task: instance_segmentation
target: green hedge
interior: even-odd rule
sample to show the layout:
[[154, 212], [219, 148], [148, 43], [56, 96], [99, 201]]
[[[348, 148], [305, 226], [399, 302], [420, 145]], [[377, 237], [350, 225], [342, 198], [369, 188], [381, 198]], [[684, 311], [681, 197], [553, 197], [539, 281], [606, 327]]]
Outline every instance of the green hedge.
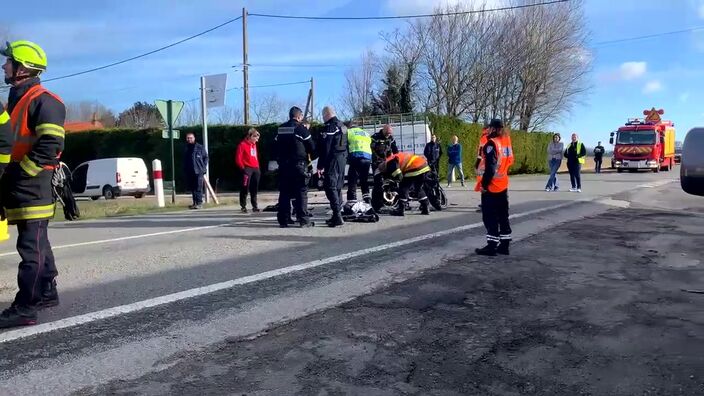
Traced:
[[[66, 136], [66, 147], [62, 158], [72, 169], [83, 162], [99, 158], [122, 157], [138, 157], [144, 159], [151, 174], [151, 160], [161, 159], [166, 181], [171, 179], [170, 148], [168, 139], [163, 139], [161, 130], [153, 129], [142, 130], [110, 129], [106, 130], [71, 133]], [[210, 177], [212, 185], [220, 190], [237, 190], [240, 186], [241, 175], [234, 162], [234, 154], [237, 146], [244, 136], [249, 127], [239, 126], [215, 125], [208, 128], [209, 135]], [[472, 166], [475, 161], [481, 126], [445, 116], [430, 116], [431, 129], [437, 134], [445, 152], [452, 135], [457, 134], [463, 147], [463, 166], [467, 177], [474, 175]], [[531, 133], [512, 131], [512, 139], [516, 161], [510, 173], [538, 173], [547, 171], [546, 150], [551, 135], [546, 133]], [[262, 135], [258, 146], [260, 165], [263, 173], [262, 188], [268, 189], [275, 188], [275, 175], [269, 173], [266, 168], [272, 154], [272, 146], [278, 124], [269, 124], [256, 127]], [[182, 160], [185, 147], [185, 135], [190, 132], [196, 135], [197, 141], [202, 142], [202, 132], [200, 127], [180, 128], [180, 139], [175, 141], [176, 190], [184, 191], [185, 183], [182, 171]], [[447, 157], [445, 153], [440, 166], [440, 173], [443, 178], [447, 171]], [[314, 125], [312, 131], [314, 137], [322, 126]]]
[[[479, 141], [481, 134], [482, 125], [465, 122], [459, 119], [445, 116], [429, 115], [431, 130], [435, 133], [443, 149], [443, 156], [441, 160], [439, 172], [442, 179], [446, 178], [448, 168], [447, 157], [447, 147], [451, 142], [451, 137], [456, 134], [462, 147], [462, 159], [463, 169], [466, 177], [475, 176], [475, 172], [473, 168], [476, 158]], [[547, 146], [551, 140], [552, 134], [537, 132], [511, 131], [511, 137], [515, 159], [514, 165], [510, 168], [510, 174], [547, 173]]]

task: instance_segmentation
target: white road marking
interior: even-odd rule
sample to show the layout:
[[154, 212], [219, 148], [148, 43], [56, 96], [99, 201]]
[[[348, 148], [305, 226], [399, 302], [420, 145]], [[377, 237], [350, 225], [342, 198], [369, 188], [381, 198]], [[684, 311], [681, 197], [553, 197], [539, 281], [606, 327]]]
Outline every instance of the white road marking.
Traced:
[[[261, 273], [166, 295], [76, 316], [62, 319], [56, 321], [0, 333], [0, 344], [36, 335], [73, 327], [146, 309], [209, 294], [236, 286], [248, 284], [265, 280], [354, 258], [365, 255], [441, 237], [451, 234], [465, 231], [481, 227], [483, 223], [479, 222], [395, 242], [380, 245], [343, 254]], [[587, 198], [510, 215], [511, 220], [554, 210], [579, 203], [590, 202], [597, 198]]]
[[[100, 240], [90, 241], [64, 245], [52, 246], [52, 250], [56, 250], [77, 247], [111, 243], [129, 240], [147, 238], [151, 237], [176, 234], [211, 229], [233, 225], [262, 222], [267, 221], [276, 220], [276, 217], [268, 217], [236, 222], [224, 223], [215, 225], [195, 227], [166, 231], [144, 234], [113, 238]], [[12, 252], [0, 253], [0, 257], [13, 256], [19, 255], [16, 251]]]

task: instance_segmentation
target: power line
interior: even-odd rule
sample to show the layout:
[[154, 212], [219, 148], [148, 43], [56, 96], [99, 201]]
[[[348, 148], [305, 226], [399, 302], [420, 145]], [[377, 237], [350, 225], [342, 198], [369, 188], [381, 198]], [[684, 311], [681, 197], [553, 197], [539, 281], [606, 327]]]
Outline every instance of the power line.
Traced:
[[178, 41], [151, 51], [106, 65], [87, 70], [66, 75], [45, 80], [42, 82], [50, 82], [77, 76], [105, 69], [129, 62], [137, 59], [145, 57], [170, 48], [206, 34], [229, 24], [241, 19], [242, 16], [235, 18], [201, 32]]
[[660, 37], [670, 35], [685, 33], [701, 30], [704, 30], [704, 26], [699, 26], [686, 29], [679, 30], [659, 33], [646, 35], [620, 39], [598, 42], [593, 45], [595, 47], [599, 46], [603, 46], [620, 43], [641, 40]]
[[354, 17], [332, 17], [310, 16], [277, 15], [271, 14], [248, 13], [249, 16], [284, 19], [320, 20], [381, 20], [404, 19], [411, 19], [431, 17], [442, 16], [451, 16], [473, 14], [521, 9], [567, 2], [571, 0], [554, 0], [540, 3], [528, 4], [513, 6], [509, 6], [491, 9], [476, 10], [444, 13], [423, 14], [396, 16], [376, 16]]

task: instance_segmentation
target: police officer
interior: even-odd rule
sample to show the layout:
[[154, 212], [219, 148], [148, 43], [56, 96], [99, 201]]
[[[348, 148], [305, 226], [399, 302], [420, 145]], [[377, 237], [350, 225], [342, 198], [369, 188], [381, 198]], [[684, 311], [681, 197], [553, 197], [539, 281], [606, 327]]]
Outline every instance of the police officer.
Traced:
[[406, 207], [409, 200], [409, 189], [413, 187], [420, 205], [420, 211], [422, 215], [429, 215], [429, 203], [423, 187], [427, 173], [431, 171], [427, 161], [424, 157], [410, 153], [401, 152], [388, 157], [386, 161], [379, 165], [377, 172], [385, 178], [392, 178], [400, 181], [399, 186], [399, 204], [391, 213], [391, 215], [398, 216], [404, 216]]
[[344, 183], [345, 168], [348, 152], [347, 128], [343, 124], [337, 117], [334, 110], [330, 105], [323, 108], [322, 113], [325, 124], [320, 138], [317, 168], [318, 175], [323, 178], [325, 192], [330, 204], [332, 215], [330, 219], [326, 220], [326, 224], [330, 227], [340, 226], [344, 224], [341, 213], [342, 207], [342, 198], [341, 194]]
[[347, 200], [353, 202], [357, 200], [357, 187], [358, 181], [361, 188], [363, 200], [367, 203], [371, 203], [371, 199], [369, 187], [369, 175], [371, 167], [372, 152], [371, 147], [371, 138], [368, 132], [357, 126], [351, 122], [347, 131], [349, 154], [348, 160], [349, 164], [348, 181]]
[[39, 75], [48, 67], [46, 53], [36, 44], [28, 41], [15, 41], [0, 51], [7, 59], [3, 66], [5, 82], [11, 85], [8, 108], [15, 137], [11, 155], [11, 163], [7, 166], [0, 188], [5, 214], [9, 224], [17, 225], [18, 233], [17, 249], [21, 259], [18, 276], [19, 290], [11, 307], [0, 313], [0, 328], [36, 324], [38, 309], [59, 305], [55, 279], [57, 272], [47, 233], [49, 220], [54, 216], [55, 202], [52, 190], [53, 171], [59, 164], [59, 157], [64, 147], [64, 134], [65, 107], [59, 97], [45, 89], [40, 83]]
[[276, 146], [276, 157], [279, 168], [279, 194], [277, 219], [280, 227], [285, 228], [289, 226], [289, 219], [291, 212], [291, 200], [294, 199], [294, 208], [297, 220], [302, 228], [315, 226], [306, 215], [308, 186], [306, 181], [309, 176], [308, 163], [309, 155], [314, 155], [315, 147], [308, 129], [302, 124], [303, 118], [303, 111], [297, 107], [292, 107], [289, 112], [289, 121], [279, 126], [275, 140]]
[[482, 215], [484, 224], [487, 230], [487, 246], [476, 250], [477, 255], [494, 256], [498, 253], [508, 255], [511, 238], [511, 229], [509, 219], [508, 188], [509, 182], [508, 171], [511, 164], [512, 150], [508, 139], [504, 137], [504, 127], [501, 120], [493, 119], [489, 125], [489, 133], [488, 138], [481, 151], [481, 159], [477, 172], [478, 179], [475, 190], [481, 192]]
[[[392, 133], [392, 127], [386, 123], [381, 130], [373, 135], [371, 139], [372, 159], [372, 165], [373, 169], [378, 170], [379, 166], [387, 160], [385, 159], [393, 154], [398, 154], [399, 151]], [[372, 204], [376, 206], [383, 200], [382, 196], [383, 176], [379, 173], [375, 171], [373, 181], [372, 200]]]

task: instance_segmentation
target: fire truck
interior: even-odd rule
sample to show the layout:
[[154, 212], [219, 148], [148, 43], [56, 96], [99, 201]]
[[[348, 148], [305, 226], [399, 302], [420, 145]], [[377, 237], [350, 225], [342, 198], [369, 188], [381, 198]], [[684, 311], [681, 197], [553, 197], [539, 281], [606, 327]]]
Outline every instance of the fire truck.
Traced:
[[661, 116], [664, 114], [664, 110], [653, 109], [643, 111], [644, 119], [630, 118], [624, 126], [619, 127], [617, 131], [611, 133], [610, 144], [614, 145], [613, 165], [620, 174], [625, 170], [633, 172], [644, 169], [655, 172], [671, 170], [675, 163], [675, 130], [673, 121], [662, 120]]

